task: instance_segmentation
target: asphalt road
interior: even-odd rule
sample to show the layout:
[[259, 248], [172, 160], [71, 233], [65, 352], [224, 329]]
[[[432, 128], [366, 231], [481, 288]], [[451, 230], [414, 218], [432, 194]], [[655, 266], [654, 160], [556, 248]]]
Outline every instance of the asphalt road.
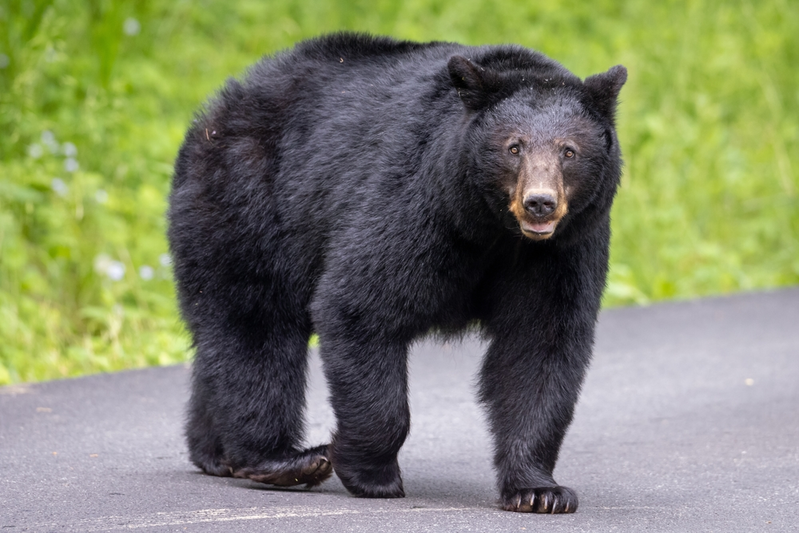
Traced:
[[[411, 358], [412, 432], [400, 456], [408, 498], [398, 500], [361, 500], [349, 496], [335, 477], [313, 491], [272, 489], [249, 481], [202, 476], [188, 461], [181, 433], [188, 374], [186, 366], [158, 368], [38, 384], [0, 388], [0, 532], [37, 531], [292, 531], [413, 532], [419, 531], [678, 532], [799, 531], [799, 289], [607, 311], [601, 314], [594, 361], [554, 477], [579, 492], [581, 506], [576, 514], [551, 516], [508, 513], [498, 510], [485, 421], [474, 399], [474, 379], [482, 348], [473, 338], [456, 344], [419, 343]], [[308, 416], [311, 444], [325, 442], [332, 423], [318, 360], [314, 357]]]

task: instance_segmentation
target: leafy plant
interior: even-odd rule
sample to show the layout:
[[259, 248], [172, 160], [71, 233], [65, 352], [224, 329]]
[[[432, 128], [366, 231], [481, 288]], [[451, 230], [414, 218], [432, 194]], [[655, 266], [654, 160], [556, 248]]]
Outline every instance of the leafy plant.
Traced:
[[165, 238], [164, 214], [173, 160], [194, 111], [230, 75], [238, 75], [261, 56], [323, 32], [347, 29], [421, 40], [454, 40], [472, 44], [514, 42], [541, 50], [583, 77], [623, 62], [631, 73], [619, 113], [619, 130], [626, 161], [625, 175], [614, 211], [611, 271], [605, 305], [612, 306], [789, 285], [799, 283], [799, 68], [799, 12], [786, 1], [711, 0], [568, 3], [560, 1], [512, 4], [495, 0], [258, 1], [210, 2], [31, 0], [6, 0], [0, 7], [0, 233], [0, 384], [183, 361], [189, 356], [189, 343], [177, 316]]

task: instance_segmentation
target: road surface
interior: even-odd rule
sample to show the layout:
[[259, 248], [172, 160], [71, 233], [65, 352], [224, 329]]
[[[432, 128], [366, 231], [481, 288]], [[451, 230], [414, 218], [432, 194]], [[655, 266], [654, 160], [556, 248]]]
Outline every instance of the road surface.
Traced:
[[[185, 366], [148, 369], [0, 389], [0, 532], [180, 531], [381, 532], [506, 531], [547, 532], [678, 532], [799, 531], [799, 288], [608, 311], [600, 316], [594, 360], [555, 473], [556, 480], [579, 491], [580, 507], [576, 514], [555, 516], [508, 513], [498, 510], [490, 446], [483, 415], [475, 400], [475, 377], [483, 347], [474, 337], [451, 345], [425, 341], [414, 348], [411, 359], [412, 431], [400, 455], [407, 497], [399, 500], [363, 500], [350, 497], [335, 477], [313, 491], [272, 489], [250, 481], [203, 476], [189, 463], [181, 432], [189, 375]], [[326, 442], [333, 423], [318, 359], [314, 353], [308, 404], [309, 445]]]

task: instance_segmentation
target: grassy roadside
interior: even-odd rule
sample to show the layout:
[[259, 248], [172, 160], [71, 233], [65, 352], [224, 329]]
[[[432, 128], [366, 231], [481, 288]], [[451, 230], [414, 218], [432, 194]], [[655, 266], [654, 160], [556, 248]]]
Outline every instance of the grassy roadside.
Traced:
[[799, 58], [799, 13], [785, 1], [610, 2], [574, 5], [558, 1], [525, 6], [491, 0], [334, 2], [238, 1], [229, 3], [144, 1], [8, 0], [0, 6], [0, 229], [0, 385], [186, 360], [188, 344], [174, 306], [163, 218], [173, 158], [194, 109], [230, 75], [236, 75], [261, 56], [322, 32], [349, 29], [422, 40], [445, 39], [473, 44], [515, 42], [541, 50], [583, 77], [623, 62], [631, 72], [623, 93], [618, 126], [627, 165], [615, 210], [611, 273], [605, 304], [609, 306], [799, 284]]

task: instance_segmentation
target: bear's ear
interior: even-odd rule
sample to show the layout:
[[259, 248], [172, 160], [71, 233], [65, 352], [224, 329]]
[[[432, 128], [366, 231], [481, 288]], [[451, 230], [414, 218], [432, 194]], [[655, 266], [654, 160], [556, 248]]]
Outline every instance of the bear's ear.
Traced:
[[488, 103], [489, 97], [485, 78], [486, 72], [484, 68], [474, 64], [469, 59], [457, 55], [450, 58], [448, 64], [448, 68], [451, 80], [465, 106], [471, 110], [478, 110], [484, 107]]
[[602, 73], [591, 76], [585, 79], [584, 85], [588, 91], [591, 105], [599, 112], [613, 121], [615, 113], [618, 95], [627, 78], [627, 69], [621, 65], [617, 65]]

